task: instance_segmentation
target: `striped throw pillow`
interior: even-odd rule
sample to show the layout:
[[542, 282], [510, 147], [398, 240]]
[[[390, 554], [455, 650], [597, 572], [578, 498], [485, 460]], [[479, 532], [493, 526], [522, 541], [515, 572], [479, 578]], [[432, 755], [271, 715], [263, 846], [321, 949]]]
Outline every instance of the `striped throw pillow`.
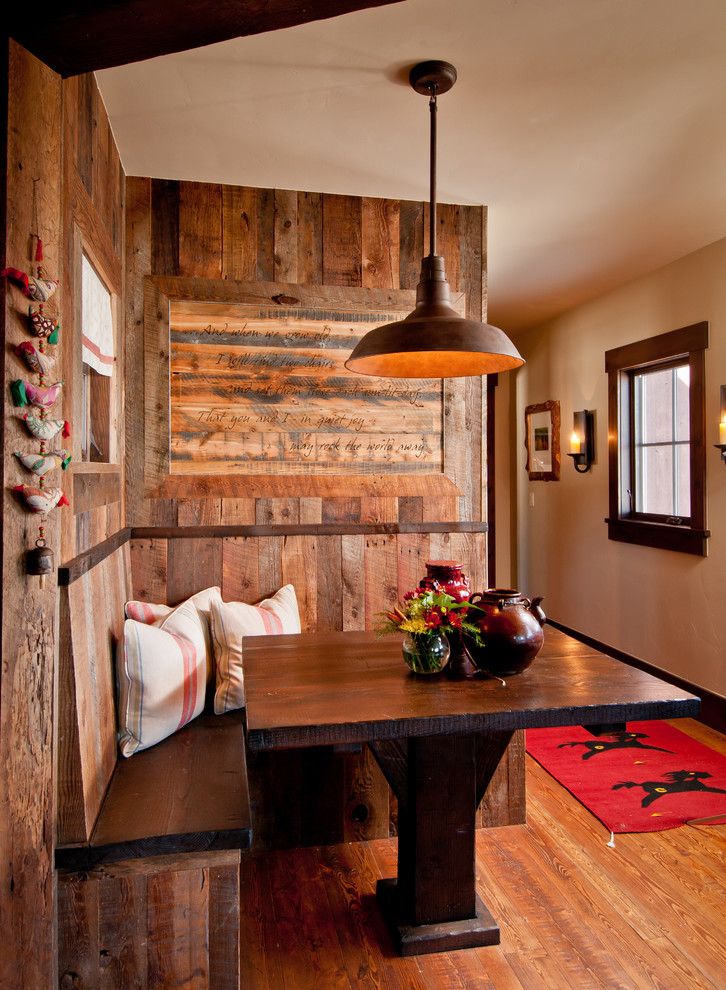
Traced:
[[242, 640], [244, 636], [251, 636], [300, 633], [301, 629], [298, 607], [294, 587], [286, 585], [269, 598], [254, 606], [237, 602], [228, 603], [211, 601], [211, 632], [216, 665], [216, 687], [214, 703], [214, 712], [219, 714], [245, 706]]
[[207, 650], [204, 626], [207, 622], [190, 600], [176, 607], [159, 625], [150, 625], [131, 619], [126, 619], [117, 650], [117, 674], [119, 690], [119, 748], [125, 758], [154, 745], [181, 728], [201, 713], [204, 705], [207, 668]]
[[[187, 601], [193, 604], [204, 619], [202, 623], [207, 647], [207, 681], [211, 686], [215, 675], [215, 661], [212, 646], [209, 627], [210, 619], [210, 604], [212, 600], [222, 601], [220, 587], [214, 586], [193, 594]], [[160, 626], [173, 610], [171, 606], [133, 600], [125, 603], [125, 615], [127, 619], [132, 619], [148, 625]]]

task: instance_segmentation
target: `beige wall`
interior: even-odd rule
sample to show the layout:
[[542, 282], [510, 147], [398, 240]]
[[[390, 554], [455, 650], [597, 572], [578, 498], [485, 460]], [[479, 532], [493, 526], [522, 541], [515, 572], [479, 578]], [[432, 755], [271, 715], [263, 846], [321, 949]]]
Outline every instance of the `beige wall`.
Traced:
[[[497, 526], [505, 526], [509, 515], [516, 538], [516, 556], [498, 558], [497, 583], [509, 581], [529, 595], [545, 595], [545, 612], [558, 621], [717, 694], [726, 695], [726, 625], [723, 618], [726, 593], [726, 468], [717, 452], [720, 387], [726, 380], [726, 238], [520, 336], [515, 340], [528, 364], [497, 390], [498, 503]], [[703, 320], [710, 323], [710, 346], [706, 353], [707, 448], [707, 524], [711, 531], [707, 558], [610, 542], [606, 530], [608, 480], [607, 457], [607, 377], [604, 370], [604, 350]], [[563, 463], [559, 482], [529, 482], [524, 465], [524, 406], [552, 399], [561, 401]], [[595, 410], [596, 462], [588, 474], [577, 474], [568, 456], [573, 410]], [[510, 534], [497, 530], [497, 547], [506, 550]]]

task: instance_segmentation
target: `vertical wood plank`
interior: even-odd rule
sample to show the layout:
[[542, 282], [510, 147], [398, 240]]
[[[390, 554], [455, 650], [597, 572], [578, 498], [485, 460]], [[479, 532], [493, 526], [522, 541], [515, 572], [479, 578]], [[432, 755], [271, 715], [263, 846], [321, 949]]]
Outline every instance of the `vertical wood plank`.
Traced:
[[317, 631], [336, 630], [342, 628], [343, 604], [341, 549], [341, 536], [325, 536], [317, 537]]
[[365, 596], [366, 628], [376, 628], [380, 622], [380, 613], [386, 611], [398, 600], [398, 556], [395, 536], [370, 536], [365, 539]]
[[268, 597], [273, 594], [284, 584], [283, 575], [283, 537], [279, 536], [259, 538], [258, 563], [259, 587], [258, 591], [260, 598]]
[[362, 251], [362, 285], [366, 287], [399, 288], [400, 227], [400, 202], [395, 200], [363, 197], [362, 202], [361, 235]]
[[[59, 986], [64, 987], [64, 980], [75, 980], [78, 987], [98, 987], [99, 929], [98, 883], [87, 882], [84, 876], [75, 874], [60, 877], [58, 885], [58, 929], [60, 934], [58, 948], [58, 968]], [[73, 986], [73, 982], [66, 982], [66, 986]], [[54, 982], [45, 986], [54, 986]]]
[[[54, 900], [53, 851], [55, 804], [53, 781], [54, 659], [57, 633], [55, 617], [56, 591], [51, 580], [41, 589], [39, 580], [25, 574], [25, 553], [38, 537], [38, 522], [7, 489], [22, 480], [12, 451], [25, 449], [28, 435], [5, 387], [3, 484], [5, 495], [2, 513], [3, 546], [2, 663], [0, 670], [0, 832], [3, 856], [0, 865], [0, 916], [2, 920], [2, 947], [0, 951], [0, 986], [50, 987], [53, 983]], [[5, 257], [12, 266], [29, 269], [35, 245], [28, 233], [41, 226], [47, 270], [50, 276], [63, 278], [61, 247], [61, 78], [11, 40], [3, 45], [0, 61], [6, 104], [7, 173], [2, 176], [6, 192]], [[28, 300], [7, 282], [0, 291], [3, 349], [0, 367], [6, 374], [3, 381], [18, 377], [18, 364], [10, 349], [27, 337]], [[60, 523], [56, 512], [45, 519], [46, 540], [51, 547], [60, 547]], [[49, 301], [46, 315], [56, 315], [58, 302]], [[33, 215], [33, 189], [36, 197], [37, 219]]]
[[308, 497], [299, 499], [299, 522], [302, 524], [316, 524], [323, 522], [323, 499], [320, 497]]
[[[150, 271], [152, 243], [151, 180], [130, 178], [126, 182], [126, 217], [127, 277], [125, 285], [124, 384], [125, 432], [128, 450], [143, 451], [144, 445], [144, 278]], [[127, 517], [129, 524], [140, 524], [146, 521], [148, 509], [143, 498], [143, 459], [139, 457], [124, 457], [124, 470]]]
[[344, 796], [343, 841], [362, 841], [375, 838], [387, 837], [389, 833], [389, 788], [378, 765], [368, 747], [364, 746], [359, 755], [346, 757], [344, 763]]
[[253, 498], [224, 498], [221, 502], [221, 523], [224, 525], [254, 525], [256, 517], [256, 500]]
[[221, 278], [222, 268], [222, 186], [203, 183], [180, 182], [179, 190], [179, 275], [200, 278]]
[[[223, 867], [211, 866], [206, 870], [209, 892], [209, 987], [218, 990], [240, 990], [240, 882], [239, 867], [227, 866]], [[248, 946], [244, 945], [243, 951], [248, 952]]]
[[222, 560], [222, 541], [207, 538], [199, 539], [180, 538], [168, 540], [167, 557], [167, 604], [175, 605], [183, 601], [198, 591], [215, 586], [221, 586], [223, 573]]
[[167, 580], [168, 564], [167, 560], [168, 544], [167, 539], [150, 539], [148, 540], [133, 540], [130, 545], [131, 570], [133, 577], [133, 584], [132, 593], [135, 600], [164, 604], [167, 600]]
[[283, 525], [299, 522], [299, 500], [295, 498], [258, 498], [256, 502], [255, 522], [259, 525]]
[[421, 267], [421, 262], [424, 255], [424, 203], [411, 201], [401, 201], [400, 208], [399, 225], [400, 229], [399, 270], [400, 289], [415, 289], [420, 279]]
[[298, 224], [297, 229], [298, 251], [298, 281], [303, 284], [323, 284], [322, 217], [322, 195], [318, 193], [300, 192], [298, 196]]
[[325, 194], [323, 198], [323, 283], [327, 285], [361, 286], [361, 201], [360, 197]]
[[397, 522], [399, 506], [397, 497], [379, 496], [368, 496], [360, 498], [360, 521], [366, 523], [374, 523]]
[[146, 878], [142, 876], [122, 876], [89, 884], [98, 888], [99, 916], [99, 945], [98, 962], [99, 990], [127, 990], [131, 987], [143, 989], [147, 987], [147, 929]]
[[485, 208], [480, 206], [460, 206], [459, 211], [459, 252], [461, 271], [459, 288], [466, 293], [466, 316], [471, 319], [482, 320], [484, 316], [483, 299], [483, 228]]
[[221, 524], [222, 500], [218, 498], [206, 498], [202, 499], [177, 499], [177, 525], [182, 526], [199, 526], [216, 525]]
[[258, 545], [255, 540], [241, 537], [237, 538], [225, 538], [223, 542], [223, 561], [221, 590], [224, 601], [237, 601], [253, 604], [259, 600]]
[[179, 182], [175, 180], [151, 179], [151, 190], [152, 223], [151, 230], [151, 267], [142, 273], [147, 274], [151, 271], [159, 275], [176, 276], [180, 274], [179, 263], [180, 197]]
[[420, 496], [409, 496], [405, 497], [399, 497], [399, 521], [402, 523], [421, 523], [423, 520], [423, 498]]
[[298, 239], [297, 192], [286, 190], [275, 190], [274, 211], [274, 282], [298, 283]]
[[348, 499], [336, 498], [323, 499], [322, 504], [322, 522], [329, 523], [357, 522], [361, 521], [361, 498], [353, 497]]
[[437, 254], [444, 258], [448, 282], [453, 292], [460, 290], [461, 274], [461, 246], [459, 224], [459, 206], [447, 204], [437, 204]]
[[426, 574], [426, 561], [437, 558], [431, 556], [430, 536], [426, 534], [412, 533], [414, 534], [399, 534], [397, 542], [398, 556], [398, 595], [399, 599], [407, 592], [415, 589]]
[[341, 542], [341, 572], [343, 593], [342, 614], [342, 630], [362, 630], [366, 628], [365, 562], [365, 537], [361, 534], [343, 535]]
[[274, 189], [257, 189], [257, 280], [270, 282], [274, 281]]
[[256, 190], [252, 188], [224, 185], [222, 189], [222, 277], [234, 280], [253, 281], [257, 278], [257, 199]]
[[209, 985], [207, 942], [208, 908], [206, 870], [198, 869], [169, 873], [151, 874], [147, 881], [148, 978], [149, 990], [166, 990], [170, 987], [183, 986], [193, 990], [205, 990]]
[[283, 585], [291, 584], [295, 590], [302, 630], [309, 631], [317, 627], [317, 603], [316, 586], [317, 564], [317, 543], [315, 537], [298, 535], [283, 537], [282, 544], [281, 579]]

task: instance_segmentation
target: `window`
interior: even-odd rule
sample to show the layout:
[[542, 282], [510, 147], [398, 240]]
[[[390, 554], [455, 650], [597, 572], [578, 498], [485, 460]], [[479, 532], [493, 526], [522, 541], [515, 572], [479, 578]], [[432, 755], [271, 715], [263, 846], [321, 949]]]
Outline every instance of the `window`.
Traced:
[[114, 325], [112, 295], [87, 257], [82, 254], [81, 318], [82, 322], [82, 384], [81, 433], [82, 461], [107, 462], [112, 461], [111, 408], [111, 378], [114, 365]]
[[708, 344], [708, 324], [700, 323], [605, 352], [609, 384], [609, 498], [608, 537], [613, 540], [704, 555], [709, 534], [705, 527], [705, 437], [704, 352]]

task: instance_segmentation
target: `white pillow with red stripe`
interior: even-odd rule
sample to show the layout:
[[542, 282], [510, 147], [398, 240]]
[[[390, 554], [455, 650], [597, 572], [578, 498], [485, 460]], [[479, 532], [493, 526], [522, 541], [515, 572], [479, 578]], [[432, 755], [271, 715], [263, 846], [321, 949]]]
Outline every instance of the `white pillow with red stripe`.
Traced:
[[242, 638], [251, 636], [300, 633], [301, 629], [298, 607], [294, 587], [286, 585], [269, 598], [254, 606], [237, 602], [228, 603], [211, 601], [210, 620], [212, 639], [216, 665], [216, 687], [214, 703], [214, 712], [219, 714], [245, 706]]
[[[193, 604], [204, 619], [202, 624], [207, 646], [207, 681], [211, 684], [215, 675], [215, 663], [209, 628], [210, 620], [210, 601], [215, 600], [221, 601], [221, 590], [217, 585], [203, 590], [191, 596], [187, 601]], [[166, 605], [133, 600], [125, 603], [125, 615], [127, 619], [133, 619], [144, 624], [160, 626], [174, 609]]]
[[204, 706], [207, 675], [207, 642], [204, 628], [206, 621], [190, 599], [175, 608], [157, 626], [126, 618], [117, 651], [117, 673], [119, 692], [119, 749], [125, 757], [154, 745], [181, 728], [201, 713]]

